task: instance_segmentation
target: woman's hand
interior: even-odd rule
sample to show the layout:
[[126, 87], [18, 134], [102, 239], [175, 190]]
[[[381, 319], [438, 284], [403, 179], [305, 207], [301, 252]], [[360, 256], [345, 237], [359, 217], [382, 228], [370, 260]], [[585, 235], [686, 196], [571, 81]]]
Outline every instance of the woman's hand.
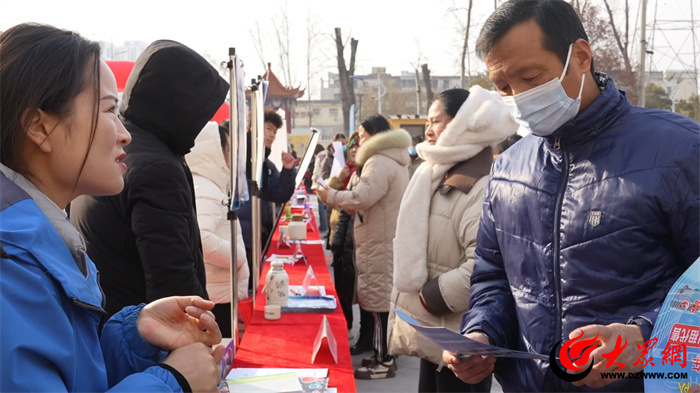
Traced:
[[346, 166], [344, 167], [343, 167], [337, 176], [340, 181], [345, 182], [351, 174], [351, 173], [350, 169]]
[[171, 352], [163, 362], [175, 369], [187, 380], [193, 392], [218, 392], [218, 387], [221, 377], [221, 360], [224, 348], [220, 346], [215, 349], [210, 348], [200, 343], [195, 343], [177, 349]]
[[319, 187], [316, 191], [316, 195], [321, 199], [324, 204], [327, 204], [328, 191], [329, 190], [323, 187]]
[[194, 343], [200, 342], [208, 346], [221, 343], [222, 335], [214, 316], [209, 310], [214, 307], [214, 303], [197, 296], [174, 296], [157, 300], [145, 306], [140, 312], [137, 319], [137, 327], [142, 337], [150, 344], [170, 351]]

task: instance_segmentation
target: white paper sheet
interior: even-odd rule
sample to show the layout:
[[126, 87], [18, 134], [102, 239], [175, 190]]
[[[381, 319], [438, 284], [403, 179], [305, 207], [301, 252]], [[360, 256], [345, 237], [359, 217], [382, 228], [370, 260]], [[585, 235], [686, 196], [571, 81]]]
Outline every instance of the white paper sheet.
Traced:
[[341, 170], [345, 165], [345, 160], [342, 142], [338, 141], [332, 142], [334, 150], [334, 156], [332, 168], [330, 174], [332, 176], [336, 176]]

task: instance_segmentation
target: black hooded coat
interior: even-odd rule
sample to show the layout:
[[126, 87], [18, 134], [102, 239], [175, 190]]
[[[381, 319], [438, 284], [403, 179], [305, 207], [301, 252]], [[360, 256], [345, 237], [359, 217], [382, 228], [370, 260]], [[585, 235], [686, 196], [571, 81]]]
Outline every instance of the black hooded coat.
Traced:
[[110, 316], [125, 306], [138, 304], [173, 295], [197, 295], [207, 298], [204, 268], [192, 176], [183, 156], [194, 146], [195, 138], [225, 100], [229, 85], [207, 61], [191, 49], [177, 42], [162, 40], [153, 42], [138, 58], [126, 86], [120, 108], [120, 114], [125, 126], [132, 136], [132, 141], [125, 149], [127, 156], [123, 161], [128, 168], [124, 176], [125, 187], [119, 195], [98, 197], [83, 196], [71, 203], [71, 220], [85, 237], [89, 256], [96, 263], [107, 302], [106, 310]]

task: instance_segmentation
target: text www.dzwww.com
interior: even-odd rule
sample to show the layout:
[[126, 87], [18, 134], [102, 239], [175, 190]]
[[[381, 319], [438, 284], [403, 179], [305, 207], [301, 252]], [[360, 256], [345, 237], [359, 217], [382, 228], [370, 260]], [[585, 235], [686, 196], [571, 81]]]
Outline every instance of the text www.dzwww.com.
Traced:
[[601, 378], [604, 379], [688, 379], [687, 373], [683, 372], [671, 372], [667, 373], [659, 372], [647, 373], [643, 372], [637, 373], [611, 372], [613, 373], [601, 373]]

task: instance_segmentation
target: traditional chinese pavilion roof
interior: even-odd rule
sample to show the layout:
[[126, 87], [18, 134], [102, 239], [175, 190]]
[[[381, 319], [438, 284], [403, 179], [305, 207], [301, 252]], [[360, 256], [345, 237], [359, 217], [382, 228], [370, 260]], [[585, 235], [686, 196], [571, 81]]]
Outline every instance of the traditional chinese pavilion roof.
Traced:
[[267, 94], [267, 97], [286, 98], [300, 98], [304, 95], [305, 89], [295, 88], [289, 87], [285, 87], [271, 70], [271, 63], [268, 63], [268, 69], [262, 77], [263, 80], [267, 80], [269, 82]]

